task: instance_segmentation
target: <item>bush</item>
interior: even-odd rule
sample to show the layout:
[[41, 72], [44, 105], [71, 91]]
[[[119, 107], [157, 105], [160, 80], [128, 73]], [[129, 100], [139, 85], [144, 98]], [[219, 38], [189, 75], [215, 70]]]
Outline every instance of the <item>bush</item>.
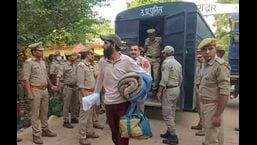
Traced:
[[51, 94], [51, 96], [49, 92], [50, 98], [49, 96], [49, 107], [48, 116], [55, 115], [59, 117], [62, 116], [63, 106], [62, 100], [58, 97], [53, 96], [53, 94]]

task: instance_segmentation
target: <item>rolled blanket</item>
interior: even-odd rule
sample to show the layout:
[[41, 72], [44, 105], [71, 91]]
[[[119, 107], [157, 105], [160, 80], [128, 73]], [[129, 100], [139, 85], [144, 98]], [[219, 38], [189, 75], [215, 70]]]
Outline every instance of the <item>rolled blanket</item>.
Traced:
[[125, 99], [129, 99], [132, 94], [135, 93], [139, 92], [140, 90], [141, 80], [140, 75], [137, 74], [133, 72], [125, 74], [121, 80], [119, 81], [118, 86], [119, 91], [122, 97], [127, 98]]
[[132, 102], [135, 102], [139, 100], [141, 101], [146, 99], [147, 95], [147, 93], [150, 89], [151, 88], [152, 78], [150, 75], [141, 73], [139, 74], [132, 72], [131, 73], [127, 73], [127, 74], [123, 76], [123, 78], [119, 81], [118, 85], [118, 89], [122, 97], [126, 98], [127, 99]]

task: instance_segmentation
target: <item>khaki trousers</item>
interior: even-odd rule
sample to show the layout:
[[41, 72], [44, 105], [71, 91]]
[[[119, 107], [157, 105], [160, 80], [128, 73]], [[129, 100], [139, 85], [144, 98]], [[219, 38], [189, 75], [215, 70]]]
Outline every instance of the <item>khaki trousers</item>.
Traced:
[[166, 89], [163, 91], [162, 102], [162, 112], [163, 118], [167, 126], [170, 133], [172, 134], [176, 134], [175, 121], [176, 104], [180, 94], [180, 88], [178, 87], [173, 88]]
[[151, 65], [152, 75], [153, 79], [152, 83], [152, 87], [153, 89], [157, 89], [158, 87], [158, 86], [160, 79], [160, 58], [153, 58], [155, 59], [147, 57], [146, 57], [149, 61]]
[[199, 121], [198, 125], [204, 126], [203, 125], [203, 121], [202, 120], [203, 116], [202, 118], [203, 114], [201, 108], [200, 101], [199, 90], [195, 85], [194, 90], [195, 88], [196, 102], [196, 106], [198, 113], [199, 117]]
[[43, 90], [31, 88], [32, 94], [33, 96], [33, 100], [31, 102], [31, 117], [32, 131], [34, 136], [40, 136], [40, 120], [41, 122], [41, 128], [43, 129], [47, 129], [48, 127], [48, 122], [47, 124], [48, 116], [48, 98], [49, 96], [48, 91], [47, 89]]
[[[217, 104], [216, 103], [204, 104], [200, 103], [203, 115], [203, 123], [205, 130], [205, 142], [204, 140], [205, 145], [223, 145], [224, 139], [223, 125], [223, 121], [222, 122], [220, 127], [214, 127], [212, 124], [212, 117], [215, 113], [217, 108]], [[222, 115], [222, 121], [223, 119], [223, 117]]]
[[[80, 103], [80, 107], [79, 122], [79, 135], [81, 139], [86, 139], [86, 134], [93, 134], [94, 130], [93, 132], [93, 124], [92, 119], [93, 121], [92, 117], [93, 113], [93, 108], [92, 106], [89, 110], [85, 111], [83, 109], [82, 103], [82, 99], [81, 95], [82, 97], [81, 93], [79, 99]], [[88, 92], [87, 91], [86, 96], [92, 94], [92, 92]]]
[[68, 122], [69, 121], [68, 114], [70, 111], [71, 113], [71, 118], [77, 118], [77, 113], [79, 109], [79, 92], [77, 88], [71, 88], [67, 86], [64, 86], [63, 91], [63, 99], [64, 103], [63, 110], [63, 116], [64, 122]]

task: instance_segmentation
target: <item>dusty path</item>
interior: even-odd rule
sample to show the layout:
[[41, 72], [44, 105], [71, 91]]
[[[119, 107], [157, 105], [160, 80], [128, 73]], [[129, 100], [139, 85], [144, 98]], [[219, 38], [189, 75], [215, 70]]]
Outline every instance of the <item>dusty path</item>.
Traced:
[[[189, 128], [193, 125], [196, 125], [198, 118], [197, 113], [193, 112], [189, 112], [177, 111], [177, 120], [176, 118], [177, 126], [177, 132], [179, 140], [179, 145], [201, 145], [203, 137], [196, 136], [194, 135], [196, 131]], [[49, 120], [49, 125], [52, 130], [56, 132], [58, 136], [54, 138], [49, 138], [43, 137], [44, 145], [79, 145], [78, 141], [77, 130], [77, 126], [73, 129], [67, 129], [62, 126], [62, 118], [51, 117]], [[224, 116], [225, 120], [224, 126], [225, 136], [225, 140], [224, 145], [239, 145], [239, 132], [234, 131], [234, 127], [238, 127], [239, 121], [239, 99], [230, 100], [225, 112]], [[130, 139], [130, 145], [162, 145], [162, 139], [158, 136], [165, 131], [165, 125], [163, 121], [162, 122], [161, 112], [159, 108], [155, 108], [146, 108], [146, 114], [150, 119], [153, 135], [153, 137], [147, 140], [136, 140]], [[96, 129], [96, 133], [100, 134], [100, 138], [96, 139], [90, 139], [92, 145], [113, 145], [111, 138], [111, 132], [108, 125], [104, 123], [105, 121], [105, 114], [99, 116], [100, 122], [104, 124], [105, 128], [102, 130]], [[19, 145], [35, 145], [32, 141], [31, 128], [27, 128], [17, 135], [24, 141], [17, 143]]]

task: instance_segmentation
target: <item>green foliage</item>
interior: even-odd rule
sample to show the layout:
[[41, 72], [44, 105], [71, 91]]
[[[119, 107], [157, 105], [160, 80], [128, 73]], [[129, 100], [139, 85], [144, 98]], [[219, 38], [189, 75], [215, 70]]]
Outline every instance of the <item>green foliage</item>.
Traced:
[[156, 3], [172, 2], [182, 1], [180, 0], [133, 0], [129, 3], [128, 4], [128, 8], [132, 8], [137, 7], [143, 5], [151, 4]]
[[27, 117], [23, 118], [24, 117], [21, 117], [20, 128], [27, 128], [31, 126], [31, 119]]
[[58, 116], [62, 116], [63, 106], [62, 100], [60, 98], [56, 97], [50, 95], [49, 100], [49, 107], [48, 116], [54, 115]]
[[99, 38], [100, 35], [102, 35], [114, 33], [114, 29], [112, 27], [111, 29], [110, 22], [109, 20], [106, 20], [102, 18], [101, 17], [98, 21], [91, 26], [91, 29], [95, 31], [91, 31], [91, 33], [88, 33], [86, 37], [87, 37], [90, 42], [93, 38]]
[[[100, 0], [74, 0], [70, 1], [64, 0], [17, 0], [17, 28], [18, 32], [17, 41], [18, 42], [17, 47], [21, 48], [25, 47], [30, 44], [38, 41], [42, 41], [46, 44], [57, 43], [63, 42], [67, 44], [74, 44], [80, 42], [87, 42], [87, 35], [93, 33], [99, 33], [99, 29], [91, 28], [93, 24], [104, 21], [96, 19], [96, 14], [90, 9]], [[103, 28], [109, 29], [106, 23], [109, 22], [103, 22], [106, 24]]]
[[239, 3], [239, 0], [217, 0], [217, 3], [225, 3], [230, 4], [235, 3]]
[[[219, 14], [221, 15], [216, 15], [215, 18], [215, 25], [217, 28], [215, 34], [216, 37], [219, 41], [225, 48], [226, 52], [223, 58], [226, 60], [228, 60], [228, 52], [230, 40], [230, 36], [228, 35], [230, 35], [229, 31], [230, 33], [229, 20], [229, 14]], [[238, 3], [238, 0], [219, 0], [216, 2], [221, 3]]]

